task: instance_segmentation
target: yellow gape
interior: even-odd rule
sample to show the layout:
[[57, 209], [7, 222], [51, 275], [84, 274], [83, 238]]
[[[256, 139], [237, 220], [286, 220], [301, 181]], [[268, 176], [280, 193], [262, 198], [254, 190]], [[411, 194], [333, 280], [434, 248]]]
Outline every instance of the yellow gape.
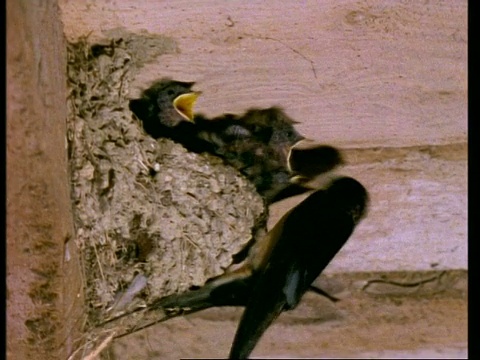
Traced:
[[173, 103], [174, 107], [179, 114], [188, 121], [194, 122], [194, 117], [193, 108], [196, 101], [201, 92], [192, 92], [180, 95], [174, 99]]

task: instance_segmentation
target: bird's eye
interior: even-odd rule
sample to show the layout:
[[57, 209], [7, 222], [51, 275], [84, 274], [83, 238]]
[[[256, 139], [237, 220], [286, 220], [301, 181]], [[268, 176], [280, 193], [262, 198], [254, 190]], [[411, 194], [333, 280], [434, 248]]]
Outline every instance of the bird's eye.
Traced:
[[169, 95], [173, 95], [174, 93], [174, 91], [172, 90], [168, 90], [167, 93]]

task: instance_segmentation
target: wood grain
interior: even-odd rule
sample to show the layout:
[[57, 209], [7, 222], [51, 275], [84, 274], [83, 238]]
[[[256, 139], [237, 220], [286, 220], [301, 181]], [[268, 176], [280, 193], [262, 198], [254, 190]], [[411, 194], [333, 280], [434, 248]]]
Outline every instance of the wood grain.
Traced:
[[204, 92], [196, 110], [212, 116], [227, 112], [242, 112], [251, 107], [283, 106], [289, 115], [301, 122], [299, 127], [302, 132], [319, 140], [342, 146], [406, 146], [420, 144], [442, 144], [466, 141], [467, 119], [467, 20], [466, 1], [337, 1], [333, 2], [231, 1], [211, 0], [193, 3], [189, 1], [158, 1], [154, 2], [102, 1], [79, 2], [63, 0], [61, 4], [65, 20], [65, 32], [69, 39], [92, 32], [92, 39], [103, 36], [102, 32], [121, 26], [133, 32], [146, 31], [173, 37], [177, 41], [179, 53], [162, 56], [142, 69], [135, 82], [137, 93], [155, 79], [165, 76], [198, 82], [197, 88]]

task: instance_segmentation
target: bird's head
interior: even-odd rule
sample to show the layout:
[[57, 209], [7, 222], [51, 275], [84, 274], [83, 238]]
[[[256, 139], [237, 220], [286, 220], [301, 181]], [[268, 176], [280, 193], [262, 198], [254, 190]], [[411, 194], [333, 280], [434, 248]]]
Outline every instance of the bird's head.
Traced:
[[184, 121], [194, 122], [194, 113], [193, 108], [197, 99], [201, 92], [191, 90], [195, 82], [185, 82], [175, 81], [168, 78], [164, 78], [156, 82], [142, 93], [142, 97], [130, 101], [130, 108], [135, 115], [145, 123], [143, 124], [152, 123], [147, 126], [155, 126], [158, 122], [162, 125], [170, 128], [176, 126]]
[[345, 176], [343, 177], [339, 177], [333, 180], [327, 190], [329, 195], [333, 199], [336, 206], [350, 212], [354, 223], [358, 223], [363, 218], [367, 215], [368, 208], [370, 200], [369, 199], [369, 194], [363, 185], [355, 179]]

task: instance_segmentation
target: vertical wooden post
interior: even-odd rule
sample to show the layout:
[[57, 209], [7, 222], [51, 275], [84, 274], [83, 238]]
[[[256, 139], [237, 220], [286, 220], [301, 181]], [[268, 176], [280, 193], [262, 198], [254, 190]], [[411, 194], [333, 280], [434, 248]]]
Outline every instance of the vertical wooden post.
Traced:
[[[57, 1], [23, 0], [7, 0], [7, 229], [7, 354], [9, 359], [65, 359], [74, 347], [82, 312], [81, 281], [77, 254], [72, 241], [74, 235], [70, 196], [66, 143], [66, 47]], [[65, 248], [69, 246], [69, 262], [65, 257]]]

